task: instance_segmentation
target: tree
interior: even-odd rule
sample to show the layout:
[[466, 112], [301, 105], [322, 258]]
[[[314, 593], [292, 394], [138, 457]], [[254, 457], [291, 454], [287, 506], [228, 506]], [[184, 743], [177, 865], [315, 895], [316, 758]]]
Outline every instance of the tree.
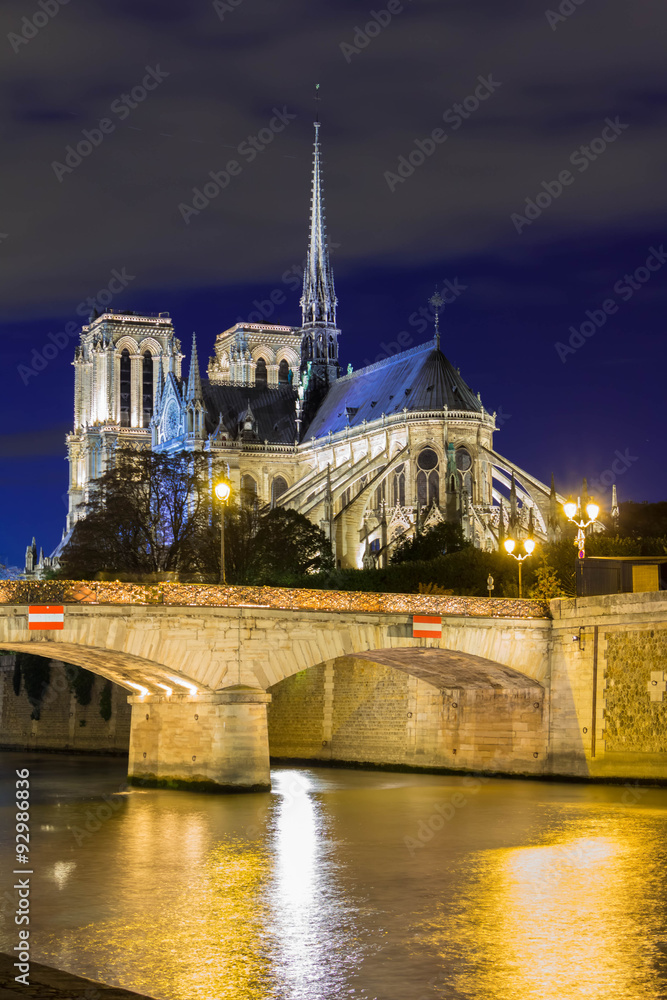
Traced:
[[208, 457], [200, 454], [165, 455], [124, 449], [118, 452], [115, 468], [98, 479], [83, 518], [75, 526], [72, 537], [61, 558], [60, 576], [72, 578], [90, 578], [101, 572], [117, 572], [143, 574], [210, 571], [211, 558], [210, 539], [211, 505]]
[[534, 599], [538, 599], [549, 600], [554, 598], [566, 596], [563, 587], [556, 571], [548, 562], [544, 557], [536, 572], [535, 583], [530, 589], [529, 596]]
[[409, 538], [404, 539], [398, 543], [390, 560], [392, 565], [406, 562], [425, 561], [462, 550], [466, 544], [460, 524], [450, 522], [442, 522], [424, 532], [420, 532]]
[[330, 545], [322, 530], [303, 515], [293, 510], [274, 508], [259, 518], [256, 532], [251, 539], [250, 548], [249, 570], [251, 578], [255, 581], [279, 580], [290, 577], [296, 577], [333, 568], [333, 560]]

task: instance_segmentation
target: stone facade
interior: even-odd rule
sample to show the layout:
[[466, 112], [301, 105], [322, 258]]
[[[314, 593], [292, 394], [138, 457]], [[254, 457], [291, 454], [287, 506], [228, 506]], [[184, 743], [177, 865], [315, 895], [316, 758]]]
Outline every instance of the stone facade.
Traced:
[[0, 746], [11, 748], [70, 751], [94, 753], [126, 753], [130, 735], [131, 711], [127, 701], [127, 690], [115, 684], [112, 685], [111, 718], [106, 722], [99, 713], [100, 697], [106, 679], [97, 675], [92, 691], [90, 704], [82, 707], [71, 692], [62, 662], [51, 661], [50, 685], [41, 707], [39, 720], [31, 719], [32, 707], [22, 686], [18, 698], [14, 693], [12, 680], [14, 665], [12, 656], [0, 656]]
[[[607, 637], [606, 660], [606, 680], [604, 708], [604, 728], [605, 750], [610, 751], [653, 753], [667, 753], [667, 702], [664, 697], [664, 676], [658, 681], [652, 674], [663, 675], [667, 667], [667, 628], [649, 630], [641, 629], [612, 633]], [[663, 697], [651, 697], [650, 687], [661, 688], [657, 693]]]

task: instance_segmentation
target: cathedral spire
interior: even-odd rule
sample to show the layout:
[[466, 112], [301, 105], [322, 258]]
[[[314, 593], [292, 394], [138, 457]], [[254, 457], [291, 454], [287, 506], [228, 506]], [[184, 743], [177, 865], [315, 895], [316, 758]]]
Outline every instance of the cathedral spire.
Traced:
[[[319, 107], [316, 110], [314, 151], [313, 158], [309, 240], [307, 260], [304, 271], [303, 292], [301, 300], [303, 327], [319, 324], [335, 328], [337, 299], [335, 293], [333, 275], [330, 263], [322, 184]], [[319, 106], [319, 83], [316, 89], [316, 99]]]
[[201, 380], [198, 359], [196, 338], [196, 334], [193, 332], [192, 350], [190, 367], [186, 393], [186, 401], [200, 402], [203, 401], [202, 385]]

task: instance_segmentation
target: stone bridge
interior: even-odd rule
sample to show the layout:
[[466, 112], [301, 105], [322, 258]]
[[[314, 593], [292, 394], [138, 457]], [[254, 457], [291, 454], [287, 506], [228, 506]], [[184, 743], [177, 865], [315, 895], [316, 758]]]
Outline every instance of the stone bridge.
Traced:
[[[0, 649], [29, 652], [82, 666], [127, 688], [132, 708], [129, 776], [135, 783], [256, 790], [269, 787], [269, 755], [284, 759], [340, 760], [388, 765], [524, 773], [598, 774], [605, 755], [604, 722], [607, 631], [600, 642], [600, 623], [618, 633], [617, 604], [634, 627], [656, 625], [663, 640], [667, 635], [667, 601], [663, 595], [635, 595], [544, 603], [532, 601], [257, 588], [227, 588], [166, 584], [153, 587], [55, 581], [38, 584], [0, 582]], [[61, 630], [29, 630], [29, 605], [64, 606], [64, 622]], [[435, 615], [442, 621], [440, 638], [413, 638], [412, 615]], [[649, 753], [662, 753], [654, 738]]]

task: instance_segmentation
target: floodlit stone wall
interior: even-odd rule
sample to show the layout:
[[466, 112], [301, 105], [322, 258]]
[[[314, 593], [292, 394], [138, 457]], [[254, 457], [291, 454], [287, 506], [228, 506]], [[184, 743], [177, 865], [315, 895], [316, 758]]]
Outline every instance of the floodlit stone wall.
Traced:
[[90, 703], [86, 706], [79, 705], [71, 691], [61, 661], [51, 661], [50, 682], [41, 705], [39, 720], [32, 719], [33, 707], [29, 701], [22, 683], [19, 696], [14, 694], [13, 684], [14, 656], [0, 656], [0, 746], [7, 748], [21, 748], [99, 753], [126, 752], [129, 746], [131, 711], [127, 701], [128, 691], [112, 683], [111, 718], [106, 722], [100, 714], [100, 698], [106, 679], [96, 675], [92, 690]]
[[605, 750], [610, 751], [656, 753], [667, 753], [667, 703], [664, 680], [651, 675], [667, 672], [667, 629], [643, 629], [610, 633], [606, 640], [606, 682], [604, 700], [604, 720]]
[[292, 676], [269, 689], [273, 699], [268, 707], [269, 745], [272, 757], [330, 760], [416, 767], [441, 767], [468, 770], [475, 769], [516, 773], [541, 773], [547, 765], [547, 711], [543, 686], [526, 678], [526, 688], [439, 688], [402, 670], [353, 657], [345, 657]]

